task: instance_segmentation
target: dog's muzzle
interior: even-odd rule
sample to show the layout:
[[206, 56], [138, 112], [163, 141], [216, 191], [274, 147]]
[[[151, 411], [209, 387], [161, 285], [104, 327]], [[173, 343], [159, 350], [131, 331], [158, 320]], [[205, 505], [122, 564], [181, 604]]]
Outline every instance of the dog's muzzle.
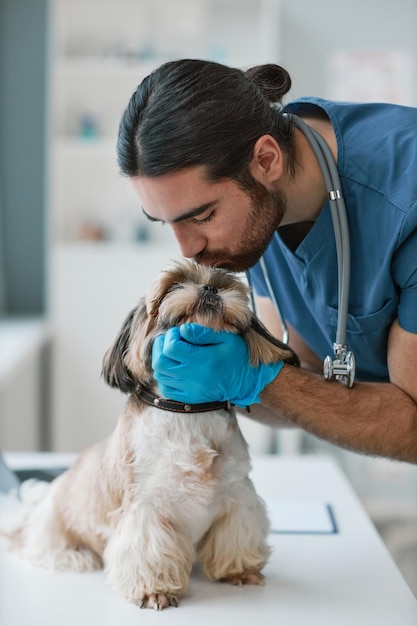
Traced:
[[220, 311], [223, 307], [222, 299], [218, 292], [217, 288], [213, 286], [209, 285], [203, 285], [200, 289], [200, 294], [198, 304], [198, 309], [208, 310], [213, 309]]

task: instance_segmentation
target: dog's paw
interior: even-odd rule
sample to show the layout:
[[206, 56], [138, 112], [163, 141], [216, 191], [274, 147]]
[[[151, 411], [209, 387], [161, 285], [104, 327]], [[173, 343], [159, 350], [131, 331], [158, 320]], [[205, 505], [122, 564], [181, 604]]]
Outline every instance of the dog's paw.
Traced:
[[170, 606], [178, 607], [178, 601], [176, 597], [168, 593], [156, 593], [154, 594], [145, 595], [139, 602], [140, 608], [149, 608], [157, 610], [161, 610]]
[[102, 569], [103, 565], [102, 558], [90, 549], [85, 548], [79, 549], [67, 549], [56, 553], [45, 551], [41, 554], [30, 559], [33, 564], [39, 566], [63, 571], [82, 572], [93, 571]]
[[263, 574], [260, 572], [255, 572], [245, 572], [237, 574], [232, 574], [221, 579], [221, 581], [234, 585], [240, 586], [245, 585], [264, 585], [265, 580]]

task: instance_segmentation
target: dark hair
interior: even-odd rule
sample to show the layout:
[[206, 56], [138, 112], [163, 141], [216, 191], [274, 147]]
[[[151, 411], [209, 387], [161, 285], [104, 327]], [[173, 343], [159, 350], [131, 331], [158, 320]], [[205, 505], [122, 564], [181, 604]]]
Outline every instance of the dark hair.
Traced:
[[289, 74], [280, 66], [271, 64], [258, 66], [244, 71], [208, 61], [185, 59], [165, 63], [144, 79], [133, 94], [124, 113], [120, 124], [117, 149], [119, 166], [122, 173], [129, 176], [143, 175], [152, 177], [174, 172], [193, 166], [205, 165], [209, 179], [218, 180], [223, 178], [238, 179], [244, 175], [252, 158], [254, 144], [261, 135], [268, 134], [274, 137], [286, 155], [286, 167], [292, 174], [295, 169], [295, 150], [292, 125], [288, 117], [281, 114], [279, 108], [282, 98], [290, 90], [291, 82]]

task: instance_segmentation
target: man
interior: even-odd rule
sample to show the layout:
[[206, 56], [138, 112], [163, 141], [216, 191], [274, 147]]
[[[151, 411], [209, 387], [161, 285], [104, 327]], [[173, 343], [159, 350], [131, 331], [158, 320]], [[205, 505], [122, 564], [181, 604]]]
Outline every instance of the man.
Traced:
[[[275, 425], [283, 418], [332, 443], [366, 453], [417, 463], [417, 109], [387, 105], [358, 105], [308, 98], [277, 108], [292, 84], [286, 70], [273, 64], [243, 71], [204, 61], [184, 60], [165, 64], [147, 77], [133, 94], [119, 127], [118, 158], [121, 171], [130, 178], [148, 219], [168, 224], [173, 230], [183, 255], [201, 263], [241, 271], [249, 269], [255, 290], [258, 313], [270, 331], [279, 336], [281, 326], [258, 262], [263, 254], [273, 290], [290, 330], [290, 344], [302, 361], [301, 369], [280, 362], [271, 367], [250, 368], [242, 339], [230, 333], [216, 333], [193, 324], [172, 329], [154, 343], [153, 366], [161, 393], [174, 399], [195, 402], [229, 399], [239, 406], [256, 403], [253, 414], [258, 420]], [[287, 113], [295, 113], [325, 139], [338, 166], [348, 213], [352, 263], [347, 341], [358, 362], [357, 381], [351, 390], [338, 382], [326, 382], [321, 375], [323, 358], [332, 351], [337, 319], [337, 261], [325, 183], [312, 147]]]

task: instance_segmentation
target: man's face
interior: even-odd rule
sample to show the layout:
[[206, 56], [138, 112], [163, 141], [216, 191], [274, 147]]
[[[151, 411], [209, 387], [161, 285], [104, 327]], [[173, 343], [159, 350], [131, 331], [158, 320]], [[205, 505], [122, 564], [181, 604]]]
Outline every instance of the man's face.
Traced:
[[256, 263], [267, 247], [285, 212], [285, 199], [280, 192], [268, 190], [255, 180], [249, 191], [243, 190], [237, 182], [229, 180], [210, 182], [204, 175], [204, 167], [194, 167], [176, 173], [155, 177], [135, 177], [131, 179], [134, 189], [139, 197], [145, 214], [150, 220], [165, 223], [170, 225], [178, 242], [183, 256], [194, 260], [201, 264], [220, 267], [237, 272], [244, 271]]

